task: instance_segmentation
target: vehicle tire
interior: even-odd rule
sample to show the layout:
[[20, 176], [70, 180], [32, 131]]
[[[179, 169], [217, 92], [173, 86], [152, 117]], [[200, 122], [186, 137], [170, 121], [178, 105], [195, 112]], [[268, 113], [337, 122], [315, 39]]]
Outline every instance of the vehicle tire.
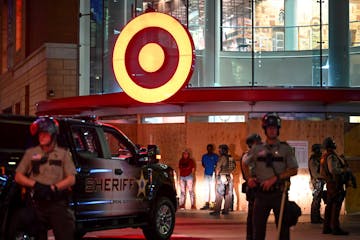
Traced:
[[75, 238], [74, 236], [75, 240], [78, 240], [83, 239], [84, 235], [85, 237], [86, 232], [79, 231], [75, 231]]
[[144, 234], [145, 238], [149, 240], [168, 240], [172, 234], [175, 226], [175, 209], [173, 203], [166, 197], [160, 197], [156, 203], [149, 216], [149, 221], [148, 225], [142, 229]]
[[[18, 209], [11, 215], [13, 216], [9, 216], [9, 220], [7, 230], [7, 239], [12, 240], [25, 240], [29, 239], [36, 234], [37, 225], [36, 224], [36, 220], [32, 214], [32, 212], [25, 208], [20, 208], [22, 209]], [[34, 226], [31, 225], [33, 224]]]

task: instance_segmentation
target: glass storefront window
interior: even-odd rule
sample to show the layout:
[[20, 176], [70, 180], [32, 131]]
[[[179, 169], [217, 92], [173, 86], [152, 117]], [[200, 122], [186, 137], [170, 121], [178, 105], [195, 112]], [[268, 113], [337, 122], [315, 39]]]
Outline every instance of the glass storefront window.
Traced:
[[[101, 1], [91, 0], [91, 11], [90, 90], [91, 94], [115, 92], [121, 91], [115, 79], [111, 62], [113, 46], [122, 29], [128, 21], [152, 7], [156, 11], [172, 15], [188, 28], [193, 38], [196, 51], [196, 59], [194, 72], [188, 87], [224, 87], [241, 86], [250, 87], [254, 86], [275, 87], [330, 87], [329, 78], [331, 67], [329, 63], [329, 0], [264, 0], [260, 1], [228, 0], [215, 1], [211, 0], [196, 0], [114, 1], [105, 0]], [[349, 0], [349, 40], [350, 54], [349, 59], [350, 87], [360, 87], [360, 75], [358, 71], [360, 67], [360, 20], [360, 3], [356, 0]]]
[[359, 49], [360, 45], [360, 3], [358, 0], [350, 0], [349, 7], [349, 17], [350, 21], [349, 25], [350, 37], [349, 36], [350, 44], [349, 43], [350, 51], [350, 67], [349, 71], [350, 75], [350, 86], [353, 87], [360, 87], [360, 53]]
[[188, 29], [192, 36], [196, 50], [204, 50], [205, 46], [205, 36], [204, 38], [205, 33], [204, 18], [205, 20], [204, 11], [204, 0], [189, 0], [188, 3], [189, 6], [188, 11]]
[[251, 1], [233, 0], [222, 0], [222, 18], [221, 22], [222, 42], [222, 51], [239, 51], [244, 52], [251, 51], [252, 33], [252, 8]]
[[[222, 23], [221, 27], [222, 33], [222, 51], [237, 51], [244, 52], [251, 51], [252, 45], [252, 38], [254, 38], [254, 51], [283, 51], [287, 50], [291, 51], [304, 50], [319, 49], [320, 37], [320, 5], [318, 1], [308, 0], [294, 0], [290, 1], [278, 0], [274, 0], [254, 1], [252, 4], [251, 1], [233, 0], [222, 0]], [[328, 32], [327, 27], [328, 12], [327, 1], [323, 1], [321, 5], [322, 11], [322, 34], [323, 48], [327, 48], [327, 42], [326, 40]], [[254, 36], [252, 36], [252, 27], [254, 24]], [[254, 19], [251, 18], [254, 14]]]

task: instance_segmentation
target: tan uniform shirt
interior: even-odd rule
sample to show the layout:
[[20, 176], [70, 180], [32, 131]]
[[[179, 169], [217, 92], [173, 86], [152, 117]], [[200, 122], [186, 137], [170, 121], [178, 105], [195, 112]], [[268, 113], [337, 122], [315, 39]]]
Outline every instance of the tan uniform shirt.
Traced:
[[[280, 174], [288, 169], [298, 168], [298, 164], [293, 150], [292, 150], [291, 146], [284, 142], [277, 141], [274, 145], [269, 145], [265, 143], [253, 146], [249, 152], [248, 157], [245, 161], [249, 165], [250, 173], [252, 177], [256, 177], [260, 183], [272, 177], [276, 174]], [[269, 157], [270, 154], [273, 157]]]
[[[40, 165], [39, 163], [41, 159], [45, 154], [39, 146], [27, 149], [24, 155], [16, 170], [16, 171], [28, 176], [38, 182], [44, 184], [48, 185], [55, 184], [62, 180], [66, 177], [70, 175], [75, 175], [76, 171], [74, 163], [73, 164], [71, 153], [63, 148], [56, 146], [53, 151], [48, 154], [48, 158], [46, 162]], [[37, 163], [39, 167], [39, 174], [34, 173], [33, 168]]]

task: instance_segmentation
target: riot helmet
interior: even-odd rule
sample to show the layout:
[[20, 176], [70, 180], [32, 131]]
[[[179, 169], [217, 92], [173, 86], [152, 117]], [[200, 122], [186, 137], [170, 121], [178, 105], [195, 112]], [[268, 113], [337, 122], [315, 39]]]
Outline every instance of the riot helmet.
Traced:
[[262, 140], [259, 134], [254, 133], [250, 135], [249, 135], [246, 140], [246, 144], [247, 144], [250, 149], [254, 143], [255, 144], [256, 144], [261, 142]]
[[229, 148], [228, 145], [224, 144], [220, 144], [222, 145], [219, 145], [219, 150], [221, 155], [228, 155]]
[[323, 148], [326, 149], [336, 149], [336, 144], [334, 140], [330, 137], [328, 137], [324, 139], [323, 144]]
[[262, 119], [262, 127], [264, 130], [264, 131], [266, 135], [266, 130], [269, 126], [273, 126], [277, 127], [278, 131], [277, 130], [277, 135], [279, 135], [279, 130], [281, 127], [281, 120], [277, 113], [266, 113]]
[[59, 127], [58, 123], [54, 118], [50, 117], [39, 117], [38, 119], [33, 122], [30, 126], [30, 131], [33, 136], [34, 136], [40, 133], [41, 132], [47, 132], [54, 138], [59, 132]]
[[268, 127], [270, 126], [274, 126], [278, 128], [279, 130], [281, 127], [281, 120], [277, 113], [268, 113], [266, 114], [265, 114], [262, 120], [262, 127], [264, 130]]
[[321, 148], [322, 148], [321, 144], [313, 144], [311, 149], [313, 153], [317, 154], [321, 153]]

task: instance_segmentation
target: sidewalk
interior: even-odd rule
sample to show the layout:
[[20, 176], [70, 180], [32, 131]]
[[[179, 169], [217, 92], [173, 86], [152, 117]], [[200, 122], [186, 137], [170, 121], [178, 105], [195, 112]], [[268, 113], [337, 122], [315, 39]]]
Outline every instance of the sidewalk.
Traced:
[[[343, 239], [360, 240], [360, 214], [350, 215], [341, 215], [340, 222], [342, 228], [350, 233], [348, 236], [337, 236], [326, 234], [322, 234], [322, 224], [310, 224], [310, 214], [305, 214], [300, 217], [297, 225], [291, 228], [291, 240], [303, 240], [301, 239], [309, 240], [315, 239], [320, 240], [330, 240]], [[241, 234], [246, 228], [246, 219], [247, 213], [238, 211], [231, 212], [229, 215], [216, 217], [209, 215], [210, 211], [192, 210], [179, 210], [177, 213], [177, 226], [188, 225], [198, 226], [199, 225], [206, 225], [213, 226], [217, 224], [233, 225], [238, 226], [239, 230], [234, 229], [234, 231], [241, 231]], [[274, 222], [274, 216], [271, 214], [268, 221], [267, 228], [267, 239], [271, 240], [276, 238], [276, 228]], [[240, 237], [239, 239], [244, 239]]]

